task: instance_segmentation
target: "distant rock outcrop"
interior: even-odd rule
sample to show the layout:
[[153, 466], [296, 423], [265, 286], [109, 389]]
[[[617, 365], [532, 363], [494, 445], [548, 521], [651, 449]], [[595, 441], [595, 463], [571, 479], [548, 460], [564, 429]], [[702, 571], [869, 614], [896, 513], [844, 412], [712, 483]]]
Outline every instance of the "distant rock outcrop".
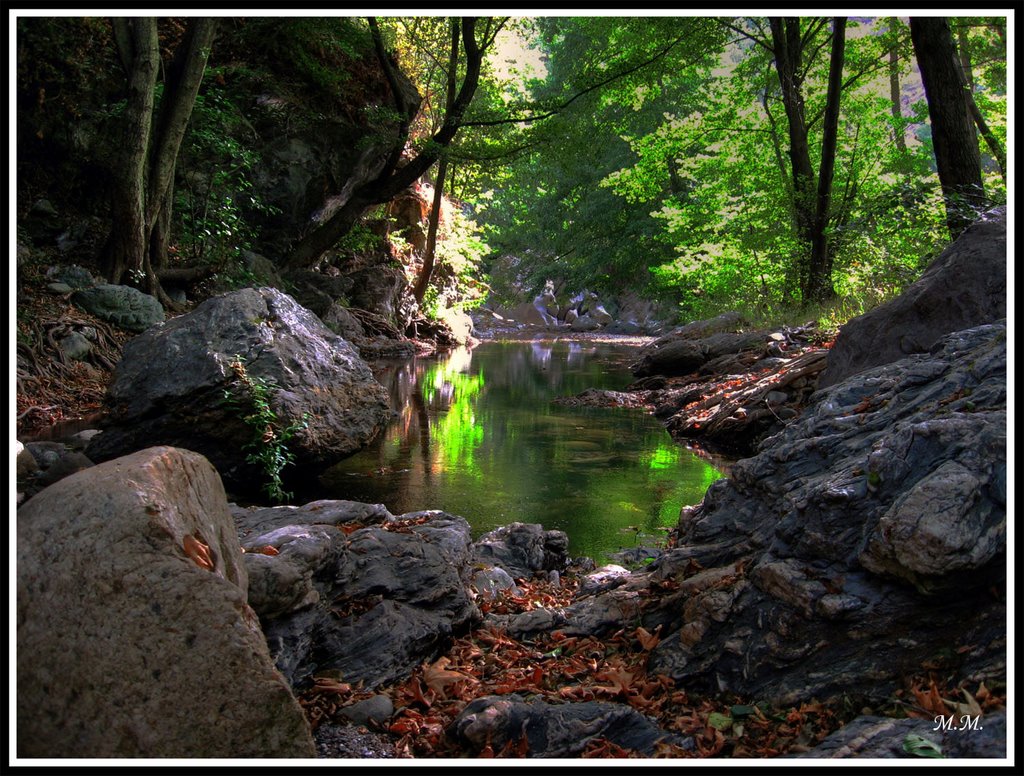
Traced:
[[287, 684], [274, 667], [256, 617], [247, 604], [248, 578], [220, 479], [208, 461], [189, 451], [159, 446], [69, 476], [35, 496], [17, 515], [17, 753], [19, 757], [99, 758], [124, 757], [164, 758], [313, 757], [315, 752], [307, 721]]
[[970, 227], [931, 263], [922, 276], [895, 299], [851, 320], [842, 327], [828, 358], [828, 365], [819, 380], [819, 387], [830, 386], [864, 369], [895, 361], [911, 354], [929, 352], [945, 334], [1006, 318], [1007, 248], [1007, 214], [1005, 206], [993, 210]]

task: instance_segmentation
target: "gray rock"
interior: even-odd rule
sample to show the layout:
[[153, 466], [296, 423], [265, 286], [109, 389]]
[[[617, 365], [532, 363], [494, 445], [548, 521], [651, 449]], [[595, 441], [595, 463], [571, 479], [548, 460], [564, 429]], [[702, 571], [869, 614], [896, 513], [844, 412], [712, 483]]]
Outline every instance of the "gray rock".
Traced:
[[16, 441], [15, 456], [16, 479], [21, 480], [34, 474], [39, 470], [39, 465], [34, 455], [20, 441]]
[[517, 522], [497, 529], [481, 537], [473, 545], [473, 558], [477, 563], [500, 567], [516, 579], [531, 579], [536, 571], [563, 570], [568, 563], [568, 537], [563, 531], [545, 530], [540, 524], [526, 524]]
[[311, 757], [315, 752], [303, 711], [273, 665], [254, 613], [246, 603], [247, 576], [220, 480], [212, 466], [195, 452], [155, 447], [87, 470], [47, 488], [21, 509], [17, 517], [17, 678], [18, 756], [23, 757]]
[[585, 332], [594, 331], [601, 328], [602, 324], [588, 313], [579, 317], [572, 322], [570, 327], [572, 331], [581, 332]]
[[159, 323], [163, 322], [165, 317], [164, 309], [157, 299], [134, 288], [127, 286], [105, 284], [76, 290], [70, 300], [78, 307], [104, 320], [132, 332], [142, 332]]
[[[295, 513], [277, 509], [277, 527], [271, 527], [271, 510], [262, 510], [260, 532], [250, 532], [244, 540], [246, 566], [250, 572], [250, 598], [262, 622], [275, 663], [294, 687], [304, 687], [315, 674], [329, 669], [341, 673], [345, 680], [376, 687], [405, 678], [414, 667], [432, 658], [450, 642], [453, 632], [480, 617], [469, 592], [469, 526], [464, 519], [439, 512], [415, 513], [384, 521], [380, 505], [364, 505], [366, 514], [379, 522], [359, 529], [339, 516], [354, 511], [351, 507], [319, 510], [326, 522], [298, 524], [288, 522]], [[267, 546], [273, 547], [277, 554], [258, 552]], [[306, 505], [304, 519], [311, 520], [312, 513]]]
[[227, 391], [244, 404], [249, 398], [238, 384], [231, 364], [236, 358], [244, 361], [246, 374], [268, 385], [271, 405], [281, 428], [306, 418], [306, 425], [287, 444], [300, 468], [314, 470], [325, 467], [367, 444], [390, 415], [386, 392], [351, 346], [328, 330], [317, 317], [274, 288], [244, 289], [209, 299], [191, 311], [128, 341], [108, 393], [109, 412], [104, 431], [87, 449], [88, 456], [102, 460], [154, 443], [173, 444], [205, 454], [233, 489], [254, 491], [262, 479], [262, 471], [245, 460], [256, 431], [242, 421], [247, 409], [233, 406], [224, 399]]
[[[952, 645], [974, 645], [961, 659], [961, 670], [976, 676], [998, 676], [1005, 668], [1005, 607], [985, 591], [1005, 584], [1006, 513], [1001, 484], [1006, 458], [1006, 334], [1004, 325], [989, 325], [949, 335], [935, 352], [867, 371], [818, 393], [799, 421], [764, 442], [758, 455], [733, 464], [729, 478], [712, 485], [699, 507], [683, 511], [677, 547], [659, 559], [658, 577], [680, 579], [690, 563], [723, 571], [726, 582], [688, 594], [681, 621], [664, 620], [666, 635], [652, 655], [651, 668], [683, 681], [704, 682], [720, 690], [771, 698], [778, 702], [842, 692], [875, 696], [892, 687], [901, 671], [911, 671]], [[648, 629], [659, 621], [649, 614]]]
[[366, 332], [361, 322], [346, 308], [336, 303], [332, 303], [321, 317], [327, 327], [340, 336], [350, 341], [367, 336]]
[[80, 361], [87, 358], [92, 349], [92, 343], [87, 339], [85, 335], [77, 331], [70, 333], [58, 341], [58, 346], [61, 350], [66, 358], [73, 360]]
[[472, 588], [485, 599], [494, 599], [499, 593], [507, 591], [514, 595], [519, 595], [521, 591], [515, 584], [515, 580], [503, 569], [499, 567], [486, 567], [474, 571], [471, 578]]
[[389, 696], [380, 694], [340, 709], [340, 715], [357, 725], [378, 724], [383, 724], [394, 715], [394, 706]]
[[356, 523], [367, 525], [391, 521], [396, 519], [383, 505], [330, 499], [310, 502], [302, 506], [254, 507], [241, 507], [232, 503], [231, 508], [238, 533], [244, 546], [255, 546], [258, 535], [292, 525], [307, 526], [320, 525], [337, 526]]
[[[797, 755], [798, 758], [861, 759], [891, 759], [895, 758], [922, 759], [922, 755], [915, 755], [911, 751], [915, 742], [926, 741], [935, 747], [924, 747], [946, 759], [959, 758], [1003, 758], [1007, 757], [1006, 718], [1005, 712], [999, 712], [972, 719], [954, 718], [952, 728], [936, 730], [935, 721], [909, 718], [899, 719], [871, 716], [859, 717], [827, 737], [810, 751]], [[967, 727], [976, 723], [978, 728]]]
[[869, 368], [899, 360], [910, 354], [927, 353], [945, 334], [998, 320], [1006, 316], [1007, 213], [1004, 206], [990, 212], [970, 227], [932, 262], [919, 279], [896, 298], [850, 321], [842, 327], [829, 356], [828, 365], [818, 381], [819, 388], [834, 385], [851, 375]]
[[527, 702], [517, 695], [483, 697], [470, 702], [449, 727], [447, 734], [478, 754], [489, 745], [495, 754], [508, 744], [517, 744], [524, 734], [529, 745], [525, 756], [532, 758], [578, 757], [592, 741], [602, 739], [647, 756], [654, 754], [656, 745], [659, 741], [693, 749], [693, 741], [658, 727], [656, 723], [630, 707], [622, 704], [594, 702], [552, 704], [539, 700]]
[[98, 282], [87, 269], [77, 265], [61, 266], [53, 278], [57, 281], [65, 284], [73, 289], [84, 289], [89, 288], [98, 284]]
[[[764, 332], [735, 332], [714, 330], [734, 321], [733, 317], [720, 318], [685, 327], [676, 332], [661, 338], [641, 349], [637, 361], [630, 367], [637, 377], [656, 375], [686, 375], [697, 371], [706, 364], [727, 356], [734, 356], [745, 351], [753, 351], [752, 355], [760, 355], [766, 345]], [[701, 333], [710, 328], [710, 333]], [[722, 371], [720, 367], [714, 371]]]

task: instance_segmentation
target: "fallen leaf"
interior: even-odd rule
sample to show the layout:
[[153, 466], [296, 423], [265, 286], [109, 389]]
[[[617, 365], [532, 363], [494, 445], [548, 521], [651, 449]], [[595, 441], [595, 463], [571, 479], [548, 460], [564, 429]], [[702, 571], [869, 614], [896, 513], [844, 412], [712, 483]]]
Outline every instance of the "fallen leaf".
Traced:
[[446, 666], [452, 661], [446, 657], [441, 657], [433, 664], [424, 666], [423, 672], [424, 680], [428, 687], [441, 697], [446, 697], [446, 688], [454, 683], [465, 681], [472, 683], [478, 683], [477, 679], [469, 675], [456, 671], [447, 670]]
[[197, 565], [209, 571], [214, 571], [215, 565], [212, 559], [209, 546], [200, 540], [190, 535], [186, 535], [183, 540], [183, 548], [186, 555]]
[[904, 738], [903, 748], [907, 753], [915, 756], [933, 758], [944, 758], [940, 747], [936, 744], [928, 739], [916, 734], [910, 733]]
[[644, 651], [649, 651], [655, 648], [660, 641], [660, 637], [661, 625], [659, 625], [653, 634], [642, 627], [636, 628], [636, 637]]

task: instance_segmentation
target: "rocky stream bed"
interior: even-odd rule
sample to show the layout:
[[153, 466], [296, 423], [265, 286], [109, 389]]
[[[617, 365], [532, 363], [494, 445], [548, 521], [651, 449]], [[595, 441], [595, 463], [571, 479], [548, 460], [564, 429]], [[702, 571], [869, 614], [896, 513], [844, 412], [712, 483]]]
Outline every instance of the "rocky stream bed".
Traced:
[[[750, 332], [735, 315], [671, 331], [639, 350], [630, 391], [564, 397], [562, 401], [649, 405], [676, 438], [743, 453], [696, 507], [685, 509], [665, 546], [606, 568], [567, 555], [567, 535], [523, 519], [475, 539], [464, 517], [434, 510], [394, 515], [381, 505], [334, 500], [272, 507], [243, 507], [227, 496], [252, 480], [244, 450], [246, 427], [222, 407], [236, 357], [278, 389], [275, 407], [286, 423], [311, 414], [296, 438], [298, 460], [310, 470], [359, 446], [383, 419], [383, 402], [357, 350], [289, 296], [267, 287], [220, 297], [128, 341], [110, 389], [105, 429], [79, 438], [78, 451], [56, 442], [31, 444], [18, 452], [17, 573], [17, 754], [19, 758], [384, 758], [481, 757], [770, 758], [1006, 757], [1007, 656], [1007, 343], [1005, 280], [1005, 213], [968, 229], [901, 298], [845, 326], [833, 346], [805, 328]], [[917, 328], [922, 309], [943, 311], [929, 328]], [[980, 280], [966, 285], [965, 266]]]

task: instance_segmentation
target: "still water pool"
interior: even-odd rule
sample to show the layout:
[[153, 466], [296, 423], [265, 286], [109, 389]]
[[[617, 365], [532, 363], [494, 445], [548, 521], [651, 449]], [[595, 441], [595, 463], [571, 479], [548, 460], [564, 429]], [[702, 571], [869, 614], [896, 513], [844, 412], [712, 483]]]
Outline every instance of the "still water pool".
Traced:
[[440, 509], [466, 518], [476, 536], [514, 521], [539, 523], [569, 534], [571, 556], [591, 556], [601, 564], [616, 550], [665, 538], [664, 529], [676, 524], [681, 506], [698, 502], [721, 472], [672, 440], [656, 419], [640, 409], [569, 407], [554, 405], [551, 400], [593, 387], [620, 391], [632, 378], [627, 366], [636, 353], [635, 346], [567, 341], [486, 342], [473, 349], [459, 349], [440, 358], [420, 359], [379, 366], [376, 376], [390, 391], [395, 417], [369, 448], [331, 468], [321, 477], [319, 498], [337, 498], [384, 504], [394, 515], [425, 509]]

